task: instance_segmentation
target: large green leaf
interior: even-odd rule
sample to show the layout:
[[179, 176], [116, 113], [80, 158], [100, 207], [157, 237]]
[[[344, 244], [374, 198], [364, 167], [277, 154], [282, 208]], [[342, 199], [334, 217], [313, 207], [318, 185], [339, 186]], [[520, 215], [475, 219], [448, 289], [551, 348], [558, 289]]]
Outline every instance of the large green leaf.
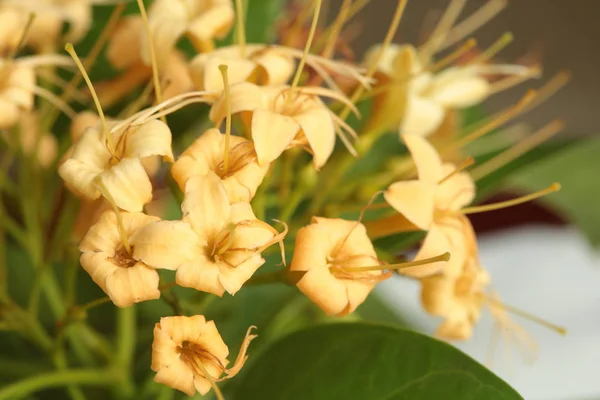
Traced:
[[282, 10], [287, 0], [246, 0], [247, 5], [246, 24], [246, 40], [250, 43], [271, 43], [275, 34], [276, 22], [278, 18], [282, 15]]
[[393, 399], [496, 400], [523, 399], [516, 391], [481, 365], [450, 345], [417, 333], [390, 327], [366, 324], [331, 324], [294, 333], [279, 341], [262, 354], [250, 368], [237, 389], [235, 399], [282, 399], [291, 400], [348, 399], [389, 400]]
[[597, 196], [600, 191], [598, 176], [600, 172], [600, 165], [597, 160], [600, 153], [600, 139], [595, 138], [582, 141], [565, 149], [556, 155], [522, 170], [520, 174], [513, 175], [508, 182], [510, 185], [528, 192], [538, 190], [547, 186], [553, 182], [559, 182], [562, 186], [562, 191], [544, 197], [541, 201], [552, 207], [559, 213], [583, 231], [591, 243], [596, 246], [600, 246], [600, 208], [597, 204]]

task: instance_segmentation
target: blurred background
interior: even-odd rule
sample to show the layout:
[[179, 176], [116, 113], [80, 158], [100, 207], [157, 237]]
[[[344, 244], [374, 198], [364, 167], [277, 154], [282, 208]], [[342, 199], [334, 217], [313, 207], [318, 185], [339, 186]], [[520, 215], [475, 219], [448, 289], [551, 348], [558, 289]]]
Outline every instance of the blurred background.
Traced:
[[[537, 359], [533, 362], [523, 360], [515, 346], [507, 346], [500, 331], [498, 345], [491, 347], [494, 328], [491, 316], [484, 317], [472, 340], [456, 345], [481, 362], [486, 364], [523, 394], [527, 400], [583, 400], [600, 399], [600, 382], [598, 375], [600, 358], [600, 257], [590, 243], [589, 229], [587, 237], [560, 221], [593, 219], [598, 211], [597, 196], [587, 202], [588, 211], [583, 216], [565, 215], [556, 204], [538, 203], [486, 214], [473, 222], [479, 232], [481, 259], [490, 272], [494, 289], [498, 291], [504, 301], [567, 328], [568, 332], [565, 337], [536, 324], [514, 317], [538, 342]], [[483, 107], [489, 113], [497, 111], [516, 101], [530, 87], [538, 87], [558, 72], [568, 70], [573, 74], [570, 83], [542, 106], [518, 119], [522, 122], [537, 128], [556, 118], [566, 121], [565, 137], [591, 135], [600, 132], [600, 121], [595, 114], [600, 105], [600, 80], [597, 76], [600, 66], [600, 0], [582, 0], [570, 2], [562, 0], [509, 0], [506, 9], [473, 35], [481, 48], [486, 48], [507, 31], [514, 33], [515, 41], [495, 58], [499, 61], [509, 62], [534, 58], [543, 65], [543, 78], [494, 96]], [[599, 195], [600, 163], [593, 161], [570, 172], [564, 170], [565, 161], [550, 161], [529, 172], [526, 166], [521, 174], [534, 181], [539, 177], [539, 189], [549, 182], [542, 182], [547, 175], [563, 175], [568, 181], [563, 187], [558, 205], [574, 202], [581, 187], [594, 187], [588, 192]], [[418, 285], [401, 277], [383, 283], [381, 292], [403, 317], [425, 332], [433, 332], [438, 322], [420, 310]], [[395, 42], [422, 43], [448, 4], [448, 0], [409, 1]], [[383, 40], [397, 1], [377, 0], [369, 3], [352, 24], [361, 31], [352, 42], [352, 48], [360, 58], [369, 45]], [[467, 16], [484, 4], [485, 0], [469, 0], [462, 15]], [[329, 19], [333, 19], [342, 1], [332, 0], [328, 12]], [[520, 185], [519, 181], [508, 181], [505, 188], [510, 191]], [[587, 153], [593, 159], [593, 151], [600, 151], [597, 145]], [[574, 174], [581, 174], [580, 179], [573, 179]]]

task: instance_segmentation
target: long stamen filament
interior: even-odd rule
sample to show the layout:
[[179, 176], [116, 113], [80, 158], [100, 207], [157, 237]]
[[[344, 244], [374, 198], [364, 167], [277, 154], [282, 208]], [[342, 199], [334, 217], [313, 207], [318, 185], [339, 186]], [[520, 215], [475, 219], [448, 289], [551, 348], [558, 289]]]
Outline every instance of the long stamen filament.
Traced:
[[498, 14], [507, 4], [507, 0], [490, 0], [475, 12], [455, 26], [448, 34], [444, 43], [440, 46], [439, 50], [442, 50], [453, 45], [478, 29]]
[[538, 90], [534, 101], [524, 108], [521, 112], [527, 112], [534, 108], [538, 106], [549, 98], [569, 82], [572, 74], [568, 71], [562, 71], [555, 75], [551, 80]]
[[89, 77], [86, 71], [74, 49], [73, 45], [70, 43], [65, 44], [65, 50], [70, 54], [78, 68], [89, 89], [99, 115], [102, 125], [103, 129], [108, 145], [109, 152], [113, 153], [116, 149], [115, 150], [112, 134], [108, 128], [107, 122], [99, 100], [95, 90]]
[[470, 64], [478, 64], [483, 63], [491, 59], [511, 43], [514, 39], [514, 35], [510, 32], [506, 32], [494, 43], [486, 50], [481, 54], [472, 60]]
[[489, 93], [490, 95], [504, 91], [513, 87], [523, 82], [532, 78], [539, 77], [541, 73], [541, 68], [537, 65], [530, 68], [527, 73], [514, 75], [500, 80], [492, 83], [490, 87]]
[[463, 45], [453, 52], [430, 66], [427, 69], [428, 71], [433, 73], [439, 71], [447, 66], [451, 64], [472, 49], [476, 47], [477, 41], [473, 38], [469, 38]]
[[450, 258], [450, 254], [451, 253], [447, 252], [437, 256], [420, 260], [402, 263], [383, 265], [376, 266], [358, 267], [342, 267], [343, 270], [347, 272], [361, 272], [374, 271], [397, 270], [403, 270], [401, 269], [412, 267], [429, 264], [437, 262], [447, 262]]
[[[158, 104], [162, 102], [162, 91], [160, 82], [158, 65], [156, 55], [156, 51], [153, 40], [151, 28], [148, 19], [147, 14], [143, 0], [137, 0], [138, 7], [145, 27], [150, 55], [151, 59], [153, 79], [156, 99], [156, 103]], [[161, 116], [162, 121], [166, 123], [166, 116]]]
[[458, 165], [456, 167], [454, 171], [453, 171], [445, 177], [441, 179], [438, 183], [438, 185], [440, 185], [447, 181], [449, 179], [473, 165], [475, 161], [472, 157], [468, 157], [462, 162]]
[[442, 17], [427, 41], [421, 48], [419, 51], [423, 65], [427, 65], [434, 54], [435, 54], [446, 39], [448, 33], [458, 18], [466, 3], [466, 0], [452, 0]]
[[214, 378], [210, 375], [208, 371], [201, 361], [200, 361], [196, 359], [190, 359], [193, 363], [200, 371], [204, 377], [204, 378], [208, 380], [212, 387], [218, 400], [224, 400], [224, 399], [223, 395]]
[[350, 10], [350, 5], [352, 0], [344, 0], [337, 17], [333, 24], [324, 49], [321, 55], [326, 58], [331, 57], [342, 28], [347, 18], [348, 14]]
[[124, 247], [129, 255], [133, 254], [130, 247], [122, 218], [121, 213], [113, 198], [111, 194], [107, 188], [100, 179], [96, 178], [94, 183], [95, 183], [97, 189], [101, 194], [111, 205], [116, 216], [119, 233]]
[[559, 191], [561, 187], [559, 183], [554, 183], [547, 188], [537, 192], [518, 198], [502, 202], [486, 205], [470, 207], [465, 208], [460, 211], [464, 214], [472, 214], [498, 210], [528, 202], [544, 196], [551, 193]]
[[219, 69], [222, 75], [227, 113], [226, 120], [226, 127], [224, 147], [223, 160], [223, 168], [224, 174], [228, 174], [229, 166], [230, 141], [232, 120], [231, 99], [230, 90], [227, 71], [228, 69], [227, 65], [219, 65]]
[[304, 50], [303, 55], [299, 62], [295, 75], [292, 82], [291, 88], [292, 90], [297, 87], [306, 62], [306, 59], [309, 53], [316, 30], [322, 4], [322, 0], [316, 0], [315, 9], [311, 26], [307, 40]]
[[245, 26], [245, 15], [242, 0], [236, 0], [236, 6], [237, 24], [236, 28], [237, 44], [239, 45], [241, 56], [244, 57], [246, 56], [246, 49]]
[[[389, 47], [394, 37], [407, 4], [407, 0], [399, 0], [391, 23], [377, 55], [369, 67], [365, 76], [366, 80], [370, 80], [374, 75], [377, 70], [377, 66], [384, 53]], [[362, 85], [359, 85], [353, 93], [350, 99], [351, 104], [355, 104], [360, 99], [365, 89]], [[347, 104], [344, 109], [340, 112], [339, 116], [343, 121], [350, 115], [351, 109]]]
[[535, 316], [520, 309], [506, 304], [488, 296], [483, 295], [483, 299], [489, 303], [493, 306], [499, 307], [511, 313], [519, 316], [536, 323], [540, 325], [548, 328], [562, 335], [566, 335], [567, 332], [566, 328], [549, 322], [541, 318]]
[[550, 123], [538, 131], [529, 136], [515, 145], [496, 156], [474, 169], [471, 173], [473, 179], [478, 180], [501, 168], [529, 151], [550, 139], [564, 129], [564, 122], [558, 120]]

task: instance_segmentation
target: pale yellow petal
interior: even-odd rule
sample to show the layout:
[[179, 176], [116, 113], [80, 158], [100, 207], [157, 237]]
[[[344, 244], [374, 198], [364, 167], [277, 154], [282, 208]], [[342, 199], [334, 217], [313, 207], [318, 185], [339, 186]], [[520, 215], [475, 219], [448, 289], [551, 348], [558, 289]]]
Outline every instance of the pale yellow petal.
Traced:
[[422, 245], [414, 259], [419, 260], [438, 256], [448, 252], [450, 253], [450, 259], [446, 262], [438, 262], [420, 266], [405, 268], [401, 270], [403, 274], [414, 277], [423, 277], [442, 272], [450, 276], [455, 276], [458, 270], [459, 272], [465, 260], [464, 246], [463, 241], [462, 232], [453, 227], [441, 226], [437, 224], [433, 224], [424, 240]]
[[83, 252], [101, 252], [105, 253], [110, 257], [114, 256], [115, 251], [121, 242], [121, 236], [119, 232], [116, 217], [112, 210], [101, 214], [96, 223], [92, 225], [79, 245], [79, 250]]
[[106, 284], [108, 277], [112, 275], [119, 267], [107, 259], [112, 256], [102, 252], [83, 252], [80, 258], [80, 262], [84, 270], [89, 274], [92, 279], [104, 292], [108, 294]]
[[262, 71], [262, 75], [259, 82], [264, 85], [279, 85], [287, 83], [293, 75], [296, 66], [293, 59], [283, 54], [266, 50], [264, 51], [257, 52], [257, 54], [253, 59], [260, 67]]
[[[458, 211], [468, 205], [474, 200], [476, 192], [474, 181], [470, 175], [465, 172], [460, 172], [462, 173], [455, 174], [438, 186], [436, 194], [436, 206], [438, 209], [445, 210]], [[456, 170], [456, 166], [451, 164], [444, 164], [444, 175], [452, 174]]]
[[175, 270], [181, 265], [198, 257], [199, 251], [199, 240], [197, 235], [186, 222], [178, 221], [161, 221], [155, 223], [149, 224], [133, 233], [130, 239], [130, 244], [133, 249], [133, 258], [143, 262], [151, 268]]
[[[232, 247], [237, 248], [253, 248], [260, 247], [273, 238], [274, 234], [271, 230], [258, 224], [253, 224], [248, 226], [241, 225], [236, 227]], [[237, 224], [243, 221], [256, 221], [258, 222], [250, 204], [240, 202], [231, 205], [231, 211], [229, 221], [230, 223]]]
[[13, 102], [3, 98], [0, 92], [0, 128], [9, 128], [13, 126], [18, 122], [19, 118], [20, 110], [18, 106]]
[[477, 75], [474, 70], [467, 68], [454, 67], [446, 70], [435, 77], [427, 91], [427, 95], [434, 101], [446, 108], [466, 108], [477, 104], [483, 101], [490, 94], [490, 85], [487, 80]]
[[225, 293], [225, 289], [221, 283], [219, 278], [220, 274], [219, 266], [205, 257], [201, 257], [196, 260], [184, 264], [179, 267], [176, 274], [176, 281], [178, 285], [185, 287], [195, 288], [194, 289], [221, 296]]
[[173, 162], [174, 159], [171, 147], [172, 137], [169, 127], [163, 122], [159, 120], [154, 119], [146, 122], [140, 126], [132, 127], [128, 128], [126, 135], [125, 156], [135, 158], [135, 157], [142, 158], [155, 155], [163, 156], [166, 161]]
[[445, 109], [440, 105], [426, 98], [413, 95], [409, 97], [407, 106], [400, 129], [400, 134], [405, 135], [427, 136], [434, 132], [441, 124], [445, 115]]
[[[243, 82], [230, 85], [230, 89], [231, 111], [233, 115], [244, 111], [254, 111], [255, 109], [267, 106], [264, 94], [260, 86], [247, 82]], [[216, 125], [220, 125], [227, 115], [226, 100], [224, 94], [212, 105], [210, 112], [209, 117]]]
[[144, 27], [142, 18], [138, 15], [124, 17], [120, 20], [108, 43], [105, 54], [110, 63], [117, 69], [124, 69], [141, 60], [141, 43], [140, 32], [144, 32]]
[[213, 3], [211, 8], [202, 13], [190, 22], [187, 28], [187, 33], [201, 40], [208, 40], [214, 38], [224, 38], [232, 27], [234, 19], [234, 13], [233, 6], [231, 2], [218, 4]]
[[58, 172], [60, 176], [65, 182], [70, 189], [74, 190], [76, 194], [81, 195], [91, 200], [99, 198], [100, 194], [97, 189], [94, 180], [98, 176], [103, 172], [103, 169], [96, 167], [90, 166], [80, 161], [71, 158], [67, 160], [59, 167]]
[[259, 254], [245, 253], [241, 253], [243, 256], [244, 262], [237, 264], [233, 267], [231, 267], [225, 263], [221, 263], [219, 280], [222, 286], [229, 294], [233, 295], [242, 288], [243, 284], [266, 262]]
[[355, 311], [366, 299], [370, 293], [374, 288], [376, 284], [376, 281], [370, 282], [363, 282], [359, 281], [345, 280], [344, 283], [346, 284], [348, 300], [348, 306], [345, 311], [343, 315], [347, 315]]
[[90, 111], [84, 111], [77, 114], [77, 116], [71, 121], [70, 134], [71, 139], [73, 143], [76, 143], [87, 129], [94, 128], [98, 131], [101, 129], [100, 124], [100, 120], [99, 116], [95, 113]]
[[254, 111], [252, 118], [252, 135], [259, 164], [263, 165], [271, 162], [278, 158], [296, 136], [300, 130], [300, 125], [291, 117], [282, 115], [266, 109], [259, 109]]
[[397, 211], [417, 227], [423, 230], [428, 230], [432, 223], [434, 215], [434, 203], [436, 191], [436, 185], [421, 181], [413, 180], [411, 181], [402, 181], [392, 184], [384, 194], [385, 200]]
[[440, 156], [434, 146], [430, 144], [427, 140], [421, 137], [412, 135], [402, 135], [402, 138], [408, 149], [416, 166], [418, 174], [420, 180], [434, 184], [436, 184], [444, 177], [444, 173]]
[[462, 341], [471, 338], [473, 332], [473, 326], [468, 320], [464, 319], [459, 319], [457, 320], [447, 320], [442, 323], [435, 332], [435, 336], [447, 340], [451, 340]]
[[312, 301], [324, 311], [327, 315], [334, 316], [342, 315], [348, 306], [349, 302], [347, 289], [345, 284], [333, 276], [327, 267], [323, 266], [314, 266], [301, 278], [297, 285], [300, 290]]
[[327, 161], [334, 150], [336, 138], [335, 125], [328, 108], [323, 104], [322, 108], [312, 108], [301, 114], [295, 115], [294, 118], [301, 127], [303, 132], [307, 139], [313, 154], [313, 161], [316, 168], [321, 168]]
[[190, 71], [193, 79], [198, 90], [202, 90], [220, 92], [223, 90], [223, 78], [219, 68], [220, 65], [228, 65], [227, 73], [228, 79], [230, 85], [246, 81], [255, 71], [256, 67], [256, 63], [249, 60], [240, 58], [236, 59], [215, 56], [206, 58], [195, 59], [190, 66]]
[[106, 290], [113, 303], [119, 307], [126, 307], [142, 301], [157, 299], [160, 297], [158, 272], [150, 268], [139, 262], [133, 266], [126, 268], [117, 268], [106, 280]]
[[421, 302], [425, 310], [430, 314], [435, 316], [446, 317], [450, 315], [456, 309], [457, 305], [454, 299], [455, 282], [455, 278], [444, 276], [432, 276], [421, 280]]
[[185, 194], [185, 198], [182, 204], [182, 209], [184, 216], [190, 223], [193, 228], [197, 233], [202, 232], [206, 237], [215, 238], [225, 227], [229, 220], [231, 210], [229, 200], [219, 177], [211, 171], [204, 175], [198, 175], [190, 178], [186, 185]]
[[163, 384], [183, 392], [189, 396], [194, 396], [195, 392], [194, 379], [194, 375], [193, 371], [189, 365], [180, 359], [178, 359], [171, 364], [162, 366], [154, 377], [154, 381], [158, 383]]
[[127, 211], [134, 212], [138, 212], [143, 210], [143, 206], [152, 200], [152, 185], [144, 168], [139, 158], [124, 158], [117, 164], [106, 171], [102, 172], [99, 176], [100, 181], [109, 192], [118, 207]]

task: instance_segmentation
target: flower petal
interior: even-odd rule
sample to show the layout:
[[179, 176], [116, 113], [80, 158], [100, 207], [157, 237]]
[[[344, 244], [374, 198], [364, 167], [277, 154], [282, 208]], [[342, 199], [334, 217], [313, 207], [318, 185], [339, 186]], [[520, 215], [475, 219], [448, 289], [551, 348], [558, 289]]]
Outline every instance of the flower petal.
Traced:
[[409, 96], [408, 102], [400, 130], [401, 135], [413, 135], [425, 137], [433, 133], [442, 122], [445, 114], [445, 109], [438, 104], [426, 98], [412, 95], [414, 96]]
[[266, 50], [257, 52], [253, 59], [258, 64], [262, 70], [262, 78], [259, 82], [263, 85], [278, 85], [287, 83], [295, 71], [295, 62], [289, 57], [275, 51]]
[[221, 263], [219, 280], [224, 289], [230, 294], [233, 295], [240, 290], [243, 285], [266, 261], [259, 254], [245, 253], [241, 253], [244, 259], [242, 263], [237, 264], [233, 267], [223, 263]]
[[62, 164], [61, 164], [58, 170], [59, 175], [65, 182], [68, 187], [77, 194], [85, 197], [91, 200], [95, 200], [101, 196], [96, 187], [95, 178], [103, 172], [103, 169], [88, 165], [78, 160], [72, 158], [67, 160]]
[[[252, 111], [258, 108], [266, 106], [264, 94], [260, 86], [247, 82], [242, 82], [235, 84], [231, 84], [230, 88], [231, 113], [236, 114], [245, 111]], [[227, 115], [226, 99], [224, 94], [215, 102], [211, 108], [209, 116], [210, 120], [217, 125], [220, 125]]]
[[166, 161], [170, 162], [174, 161], [173, 155], [171, 147], [172, 137], [169, 127], [163, 122], [159, 120], [153, 119], [144, 123], [140, 126], [130, 126], [126, 132], [125, 157], [136, 158], [142, 158], [155, 155], [163, 156]]
[[139, 212], [143, 210], [143, 206], [152, 200], [152, 185], [144, 168], [139, 158], [124, 158], [120, 162], [106, 171], [102, 172], [99, 176], [102, 183], [110, 193], [116, 204], [119, 208], [132, 212]]
[[446, 108], [466, 108], [477, 104], [483, 101], [490, 94], [490, 85], [487, 80], [477, 75], [474, 69], [456, 67], [450, 68], [437, 75], [428, 89], [427, 93], [430, 98], [437, 103]]
[[225, 289], [219, 279], [220, 273], [220, 269], [218, 264], [211, 261], [207, 258], [202, 256], [196, 260], [184, 264], [179, 267], [176, 274], [176, 281], [178, 285], [191, 288], [220, 296], [224, 295]]
[[202, 54], [193, 60], [190, 66], [190, 73], [197, 89], [215, 92], [220, 92], [224, 90], [223, 82], [223, 78], [219, 69], [219, 65], [228, 65], [227, 73], [228, 81], [230, 85], [246, 81], [252, 76], [256, 69], [256, 63], [247, 59], [239, 58], [235, 59], [217, 56], [197, 58], [205, 55]]
[[442, 166], [442, 161], [435, 147], [425, 139], [421, 137], [413, 135], [402, 135], [402, 138], [409, 151], [416, 166], [419, 179], [434, 184], [438, 184], [439, 181], [444, 178], [444, 172]]
[[321, 168], [326, 162], [334, 150], [336, 138], [335, 125], [328, 109], [324, 104], [322, 108], [312, 108], [301, 114], [294, 116], [295, 121], [300, 124], [302, 131], [306, 137], [313, 152], [313, 161], [317, 169]]
[[282, 115], [266, 109], [258, 109], [254, 111], [252, 118], [252, 129], [251, 127], [252, 137], [254, 142], [259, 164], [263, 165], [271, 162], [278, 158], [299, 132], [301, 127], [292, 117]]
[[297, 284], [298, 288], [328, 315], [335, 316], [347, 314], [347, 308], [349, 304], [348, 294], [346, 285], [332, 275], [327, 266], [315, 266], [307, 271]]
[[80, 262], [84, 270], [89, 274], [92, 279], [104, 292], [108, 294], [106, 281], [119, 267], [107, 259], [115, 254], [114, 253], [94, 252], [83, 252], [80, 258]]
[[198, 233], [203, 233], [206, 237], [215, 238], [224, 228], [229, 220], [231, 211], [229, 200], [222, 183], [219, 177], [213, 171], [208, 171], [206, 175], [198, 175], [189, 179], [186, 185], [185, 198], [182, 204], [182, 209], [185, 219], [190, 222], [193, 229]]
[[143, 262], [151, 268], [175, 270], [181, 265], [198, 257], [199, 245], [199, 238], [188, 223], [181, 221], [161, 221], [147, 225], [134, 232], [129, 241], [133, 251], [133, 259]]
[[234, 11], [231, 1], [225, 2], [212, 2], [210, 8], [202, 12], [190, 22], [187, 29], [187, 33], [201, 40], [209, 40], [213, 38], [221, 38], [225, 37], [233, 25], [234, 17]]
[[411, 181], [402, 181], [392, 184], [384, 194], [385, 200], [397, 211], [417, 227], [423, 230], [428, 230], [432, 223], [434, 215], [434, 202], [436, 191], [436, 185], [425, 182], [413, 180]]
[[[468, 173], [463, 172], [455, 174], [438, 186], [436, 194], [436, 207], [442, 210], [458, 211], [472, 202], [475, 197], [475, 185], [471, 176]], [[444, 164], [444, 175], [448, 175], [452, 173], [456, 170], [456, 166], [449, 164]]]
[[148, 267], [142, 263], [139, 262], [133, 266], [126, 268], [117, 268], [106, 280], [106, 290], [113, 303], [119, 307], [126, 307], [142, 301], [157, 299], [160, 297], [158, 272]]

